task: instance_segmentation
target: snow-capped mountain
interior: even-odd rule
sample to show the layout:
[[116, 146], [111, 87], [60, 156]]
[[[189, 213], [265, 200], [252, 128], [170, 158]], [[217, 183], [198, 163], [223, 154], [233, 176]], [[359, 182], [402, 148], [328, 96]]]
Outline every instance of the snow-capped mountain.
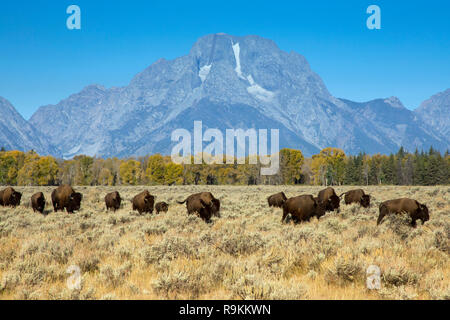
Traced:
[[40, 130], [68, 158], [80, 154], [122, 157], [160, 152], [169, 155], [173, 144], [170, 140], [173, 129], [183, 128], [192, 132], [194, 121], [202, 120], [204, 128], [217, 128], [223, 131], [230, 128], [280, 129], [280, 147], [300, 148], [307, 157], [329, 146], [343, 148], [348, 154], [363, 151], [370, 153], [383, 153], [394, 152], [402, 145], [410, 150], [434, 147], [444, 151], [449, 145], [449, 139], [440, 132], [434, 131], [420, 121], [395, 98], [376, 100], [364, 103], [357, 103], [332, 97], [320, 77], [312, 71], [306, 59], [298, 53], [281, 51], [273, 41], [256, 36], [239, 37], [225, 34], [213, 34], [200, 38], [193, 46], [188, 55], [169, 61], [162, 58], [133, 78], [128, 86], [108, 89], [97, 85], [91, 85], [57, 104], [41, 107], [30, 119], [31, 124]]
[[28, 151], [32, 149], [41, 154], [54, 154], [55, 156], [59, 156], [59, 151], [50, 144], [46, 138], [23, 118], [15, 109], [10, 102], [0, 96], [0, 146], [8, 150], [13, 150]]

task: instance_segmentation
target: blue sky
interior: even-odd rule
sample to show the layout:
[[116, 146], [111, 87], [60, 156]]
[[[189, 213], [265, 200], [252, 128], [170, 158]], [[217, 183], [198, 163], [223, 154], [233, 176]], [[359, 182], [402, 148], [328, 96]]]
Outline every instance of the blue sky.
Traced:
[[[172, 59], [187, 54], [195, 41], [203, 35], [220, 32], [237, 35], [256, 34], [273, 40], [285, 51], [294, 50], [304, 55], [314, 71], [320, 75], [333, 95], [356, 101], [365, 101], [381, 97], [398, 96], [407, 107], [413, 109], [430, 96], [450, 87], [450, 1], [441, 0], [413, 1], [358, 1], [354, 0], [338, 1], [263, 1], [216, 1], [88, 0], [54, 0], [2, 1], [0, 8], [0, 95], [11, 101], [18, 110], [27, 120], [40, 105], [54, 104], [90, 84], [97, 83], [107, 87], [127, 85], [133, 76], [160, 58]], [[82, 14], [82, 30], [71, 31], [66, 28], [66, 8], [73, 3], [81, 7]], [[381, 8], [382, 30], [367, 30], [367, 6], [375, 4]]]

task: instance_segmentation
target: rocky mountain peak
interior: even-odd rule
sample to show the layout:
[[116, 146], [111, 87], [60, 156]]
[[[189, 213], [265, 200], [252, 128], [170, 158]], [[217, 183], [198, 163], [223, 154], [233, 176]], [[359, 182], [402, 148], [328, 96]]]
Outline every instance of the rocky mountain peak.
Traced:
[[395, 108], [402, 109], [404, 109], [405, 108], [403, 104], [398, 97], [392, 96], [384, 100], [385, 103]]
[[[450, 136], [450, 88], [442, 92], [436, 94], [431, 97], [423, 102], [415, 111], [416, 114], [423, 119], [440, 133], [448, 137]], [[447, 147], [450, 148], [450, 142]]]

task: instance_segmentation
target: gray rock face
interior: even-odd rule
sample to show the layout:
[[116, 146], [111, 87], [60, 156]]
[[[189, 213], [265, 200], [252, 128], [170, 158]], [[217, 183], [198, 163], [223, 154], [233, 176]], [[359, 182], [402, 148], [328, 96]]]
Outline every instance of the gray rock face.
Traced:
[[6, 99], [0, 97], [0, 147], [3, 147], [7, 150], [18, 150], [26, 152], [32, 149], [41, 154], [53, 154], [59, 157], [59, 151], [51, 145], [47, 139], [38, 131], [24, 119]]
[[40, 130], [68, 158], [79, 154], [126, 157], [158, 152], [169, 154], [173, 144], [170, 140], [173, 129], [182, 128], [192, 131], [193, 121], [202, 120], [205, 128], [219, 128], [224, 133], [226, 128], [280, 129], [280, 146], [301, 149], [305, 155], [309, 156], [328, 146], [343, 148], [348, 154], [363, 151], [370, 153], [381, 153], [394, 152], [402, 145], [408, 149], [434, 147], [442, 150], [449, 145], [448, 139], [424, 126], [395, 98], [359, 103], [338, 99], [331, 95], [318, 75], [313, 72], [305, 58], [296, 52], [288, 53], [280, 50], [274, 42], [257, 36], [238, 37], [224, 34], [213, 34], [200, 38], [194, 45], [188, 55], [169, 61], [161, 59], [133, 78], [127, 87], [106, 89], [98, 85], [89, 86], [56, 105], [41, 107], [30, 119], [31, 124]]
[[415, 111], [418, 117], [431, 126], [437, 131], [446, 137], [450, 137], [450, 88], [431, 97], [431, 98], [423, 102]]
[[[342, 101], [353, 109], [352, 116], [354, 120], [369, 137], [372, 137], [372, 141], [366, 141], [366, 146], [363, 139], [359, 139], [358, 141], [363, 150], [370, 153], [381, 152], [378, 150], [387, 150], [380, 153], [395, 152], [401, 146], [412, 153], [416, 148], [425, 150], [431, 146], [444, 152], [448, 148], [449, 140], [437, 132], [429, 125], [417, 117], [414, 112], [405, 108], [398, 98], [394, 97], [386, 99], [378, 99], [363, 103], [357, 103], [342, 99]], [[378, 145], [371, 143], [376, 140]]]

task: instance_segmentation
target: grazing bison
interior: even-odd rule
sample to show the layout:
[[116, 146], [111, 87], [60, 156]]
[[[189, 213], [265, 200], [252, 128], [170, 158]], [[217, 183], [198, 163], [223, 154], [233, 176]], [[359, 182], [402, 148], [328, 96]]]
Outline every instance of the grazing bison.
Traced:
[[21, 193], [16, 191], [11, 187], [8, 187], [2, 191], [0, 191], [0, 205], [5, 206], [16, 207], [20, 205], [20, 203], [22, 195]]
[[138, 214], [147, 213], [152, 213], [154, 209], [154, 203], [155, 197], [148, 192], [148, 190], [145, 190], [139, 194], [134, 197], [131, 202], [132, 202], [132, 209], [137, 211], [140, 213]]
[[283, 205], [287, 199], [287, 198], [283, 192], [282, 192], [275, 194], [268, 197], [267, 199], [269, 207], [275, 207], [282, 208], [283, 206]]
[[429, 220], [429, 214], [427, 206], [413, 199], [405, 198], [390, 200], [384, 202], [380, 204], [379, 209], [379, 216], [377, 221], [377, 225], [379, 225], [384, 217], [389, 214], [393, 213], [398, 214], [402, 213], [406, 213], [412, 218], [411, 224], [414, 228], [416, 225], [416, 220], [420, 219], [424, 223]]
[[157, 214], [159, 214], [161, 212], [167, 212], [169, 207], [169, 205], [165, 202], [159, 202], [155, 204], [156, 215]]
[[83, 195], [74, 191], [72, 187], [68, 185], [62, 185], [53, 191], [51, 195], [53, 206], [55, 212], [60, 211], [64, 211], [65, 208], [69, 214], [79, 210], [81, 206], [81, 202], [83, 197]]
[[336, 195], [335, 190], [331, 187], [329, 187], [319, 192], [318, 197], [319, 201], [325, 205], [325, 210], [328, 211], [333, 211], [337, 208], [339, 213], [340, 202], [340, 198]]
[[284, 203], [283, 208], [283, 214], [281, 222], [284, 222], [288, 214], [290, 214], [295, 222], [304, 221], [309, 221], [311, 217], [316, 216], [318, 219], [325, 214], [325, 208], [324, 204], [320, 202], [311, 195], [304, 195], [290, 198]]
[[109, 210], [113, 210], [114, 212], [120, 208], [121, 204], [121, 200], [122, 200], [120, 195], [119, 192], [115, 191], [116, 192], [108, 193], [105, 197], [105, 202], [107, 211]]
[[211, 200], [213, 204], [211, 209], [212, 211], [212, 215], [217, 217], [219, 218], [221, 217], [220, 212], [220, 200], [215, 198]]
[[197, 213], [204, 221], [209, 222], [211, 217], [211, 216], [215, 216], [220, 217], [220, 200], [215, 198], [210, 192], [204, 192], [200, 193], [194, 194], [190, 196], [185, 200], [181, 202], [177, 201], [180, 205], [186, 203], [187, 210], [189, 214]]
[[365, 194], [363, 190], [361, 189], [354, 189], [356, 190], [351, 190], [344, 193], [339, 196], [340, 199], [343, 195], [345, 195], [344, 199], [346, 205], [353, 203], [358, 203], [365, 208], [371, 207], [370, 206], [370, 195]]
[[45, 204], [45, 198], [43, 193], [41, 192], [39, 192], [32, 195], [31, 200], [31, 205], [34, 213], [35, 211], [39, 212], [42, 214], [44, 212]]

